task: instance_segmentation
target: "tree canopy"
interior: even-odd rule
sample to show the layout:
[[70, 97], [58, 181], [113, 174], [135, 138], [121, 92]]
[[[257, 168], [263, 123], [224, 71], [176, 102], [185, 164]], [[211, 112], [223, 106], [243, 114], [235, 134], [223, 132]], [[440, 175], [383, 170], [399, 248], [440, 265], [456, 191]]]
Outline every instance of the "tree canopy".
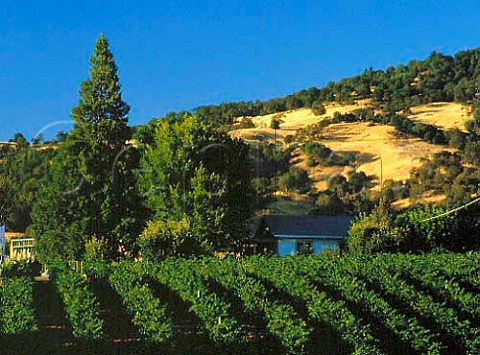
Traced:
[[177, 121], [159, 120], [152, 124], [154, 139], [152, 143], [144, 148], [139, 177], [139, 185], [146, 198], [147, 205], [153, 212], [153, 218], [140, 238], [140, 248], [144, 257], [163, 257], [170, 255], [210, 254], [217, 250], [233, 249], [239, 251], [243, 246], [247, 231], [245, 224], [251, 213], [253, 189], [250, 185], [250, 169], [248, 161], [248, 147], [243, 143], [200, 123], [196, 116], [187, 116]]

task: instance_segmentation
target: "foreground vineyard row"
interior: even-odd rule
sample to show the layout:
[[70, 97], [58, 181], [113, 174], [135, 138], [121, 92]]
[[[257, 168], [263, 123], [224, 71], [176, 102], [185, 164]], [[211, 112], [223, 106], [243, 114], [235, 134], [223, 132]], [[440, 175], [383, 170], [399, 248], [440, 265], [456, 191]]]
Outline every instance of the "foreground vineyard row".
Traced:
[[[105, 351], [108, 343], [122, 344], [134, 341], [137, 350], [149, 346], [172, 353], [193, 349], [229, 353], [236, 351], [283, 353], [428, 354], [480, 354], [480, 287], [478, 279], [480, 268], [480, 254], [431, 254], [419, 256], [399, 255], [324, 257], [252, 257], [239, 260], [210, 258], [196, 259], [171, 259], [160, 263], [124, 262], [113, 264], [98, 262], [86, 264], [86, 278], [62, 265], [51, 266], [51, 282], [57, 295], [70, 341], [57, 340], [59, 352], [66, 347], [85, 346], [98, 346]], [[1, 284], [0, 323], [1, 345], [6, 349], [18, 350], [17, 342], [39, 348], [38, 335], [42, 333], [40, 289], [28, 276], [28, 271], [12, 269], [3, 271]], [[123, 315], [127, 318], [123, 331], [119, 331], [122, 321], [114, 315]]]

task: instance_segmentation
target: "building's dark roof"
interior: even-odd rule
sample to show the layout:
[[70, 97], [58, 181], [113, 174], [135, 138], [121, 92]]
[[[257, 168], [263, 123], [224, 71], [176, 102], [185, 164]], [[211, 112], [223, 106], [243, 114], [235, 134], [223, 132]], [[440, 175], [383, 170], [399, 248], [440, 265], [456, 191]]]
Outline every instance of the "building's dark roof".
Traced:
[[346, 237], [352, 218], [351, 216], [339, 216], [295, 215], [265, 215], [263, 218], [265, 225], [272, 234], [277, 237], [304, 238], [327, 237]]

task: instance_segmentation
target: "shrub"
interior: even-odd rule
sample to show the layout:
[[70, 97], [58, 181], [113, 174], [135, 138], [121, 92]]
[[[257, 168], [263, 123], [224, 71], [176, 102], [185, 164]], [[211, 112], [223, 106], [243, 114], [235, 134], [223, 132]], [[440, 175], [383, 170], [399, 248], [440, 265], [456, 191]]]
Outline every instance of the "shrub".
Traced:
[[280, 127], [280, 125], [281, 121], [279, 119], [275, 118], [273, 118], [270, 122], [270, 128], [273, 129], [279, 129]]
[[401, 227], [402, 241], [399, 251], [428, 251], [437, 248], [451, 249], [459, 242], [458, 227], [458, 221], [453, 214], [442, 216], [444, 217], [432, 219], [433, 217], [437, 217], [446, 212], [446, 209], [442, 207], [435, 207], [431, 205], [425, 205], [400, 214], [396, 220], [396, 224]]
[[148, 260], [162, 260], [169, 256], [190, 256], [195, 253], [200, 254], [202, 253], [194, 236], [189, 233], [190, 227], [190, 222], [186, 219], [177, 220], [171, 219], [155, 221], [150, 221], [142, 234], [141, 234], [137, 243], [142, 257]]
[[448, 129], [445, 133], [446, 138], [448, 142], [448, 145], [456, 149], [463, 150], [465, 146], [467, 135], [459, 130], [460, 129]]
[[242, 129], [246, 129], [255, 128], [255, 125], [250, 117], [243, 117], [241, 121], [238, 126], [238, 128]]
[[324, 192], [320, 193], [316, 201], [316, 205], [315, 209], [310, 213], [320, 215], [340, 215], [345, 213], [345, 207], [343, 203], [336, 194], [333, 194]]
[[399, 232], [398, 228], [394, 226], [390, 214], [381, 210], [380, 208], [376, 208], [370, 215], [363, 213], [356, 217], [352, 223], [348, 233], [348, 238], [347, 242], [349, 251], [356, 253], [373, 253], [383, 251], [395, 251], [400, 243], [399, 236]]
[[338, 123], [345, 122], [349, 123], [350, 122], [354, 122], [358, 121], [358, 119], [354, 114], [350, 113], [341, 114], [339, 111], [335, 112], [331, 121], [333, 123]]
[[320, 100], [317, 100], [313, 102], [311, 108], [314, 115], [322, 115], [326, 113], [326, 109], [325, 107]]
[[305, 170], [294, 167], [291, 167], [288, 172], [279, 177], [279, 188], [283, 191], [288, 193], [294, 190], [296, 190], [302, 193], [306, 193], [310, 188], [310, 182], [308, 174]]
[[308, 163], [310, 166], [314, 166], [318, 164], [325, 165], [331, 165], [332, 163], [333, 153], [331, 149], [322, 144], [314, 142], [307, 142], [302, 148], [308, 156]]
[[379, 209], [374, 210], [370, 215], [362, 214], [355, 219], [349, 231], [348, 244], [350, 251], [358, 253], [391, 252], [427, 252], [437, 249], [444, 249], [452, 251], [464, 251], [478, 248], [477, 236], [480, 229], [480, 222], [474, 217], [479, 208], [475, 206], [471, 207], [477, 209], [476, 211], [468, 210], [463, 210], [455, 214], [447, 212], [445, 208], [426, 205], [401, 213], [394, 219], [389, 213], [381, 213]]
[[293, 142], [294, 140], [294, 136], [292, 135], [287, 135], [284, 140], [285, 144], [289, 144]]

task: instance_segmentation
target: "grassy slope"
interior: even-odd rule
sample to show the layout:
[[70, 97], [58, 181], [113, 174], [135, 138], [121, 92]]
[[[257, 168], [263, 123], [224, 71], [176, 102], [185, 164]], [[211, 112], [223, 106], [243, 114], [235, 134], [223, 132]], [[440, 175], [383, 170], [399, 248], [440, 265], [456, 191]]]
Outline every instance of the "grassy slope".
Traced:
[[473, 118], [470, 107], [458, 103], [444, 102], [436, 102], [434, 103], [420, 105], [412, 108], [409, 118], [420, 121], [420, 122], [437, 126], [442, 129], [457, 128], [463, 131], [466, 131], [464, 125], [465, 121]]
[[[430, 157], [435, 153], [450, 149], [438, 145], [434, 145], [417, 138], [410, 138], [399, 135], [392, 126], [367, 123], [340, 123], [330, 125], [324, 128], [318, 136], [312, 140], [326, 145], [335, 152], [353, 152], [357, 157], [357, 161], [354, 167], [341, 166], [329, 167], [309, 167], [306, 162], [306, 155], [299, 149], [295, 150], [291, 163], [296, 166], [307, 171], [315, 187], [319, 191], [325, 190], [328, 178], [336, 174], [344, 174], [348, 171], [354, 169], [364, 172], [373, 179], [374, 189], [379, 190], [380, 176], [380, 154], [383, 167], [383, 179], [404, 180], [408, 178], [412, 168], [420, 166], [422, 159]], [[274, 141], [275, 131], [269, 128], [270, 121], [274, 118], [278, 118], [283, 121], [276, 133], [277, 144], [284, 144], [284, 138], [288, 135], [294, 135], [301, 129], [333, 116], [335, 110], [345, 114], [356, 109], [369, 106], [369, 100], [362, 100], [353, 105], [343, 105], [336, 103], [329, 103], [325, 105], [327, 112], [321, 116], [315, 116], [310, 109], [306, 108], [262, 116], [251, 117], [256, 128], [235, 130], [231, 132], [232, 136], [241, 138], [252, 144], [263, 144]], [[455, 128], [463, 129], [465, 120], [470, 119], [471, 115], [468, 107], [457, 103], [439, 103], [416, 106], [411, 111], [410, 118], [421, 122], [435, 125], [442, 129]], [[277, 208], [271, 207], [278, 212], [289, 210], [287, 199], [283, 198]], [[307, 210], [307, 206], [299, 207], [302, 203], [297, 200], [291, 202], [291, 210], [296, 211]], [[442, 198], [437, 196], [427, 196], [426, 200], [437, 203]], [[408, 207], [408, 200], [397, 204], [398, 207]], [[312, 138], [303, 137], [297, 143], [304, 143]]]

